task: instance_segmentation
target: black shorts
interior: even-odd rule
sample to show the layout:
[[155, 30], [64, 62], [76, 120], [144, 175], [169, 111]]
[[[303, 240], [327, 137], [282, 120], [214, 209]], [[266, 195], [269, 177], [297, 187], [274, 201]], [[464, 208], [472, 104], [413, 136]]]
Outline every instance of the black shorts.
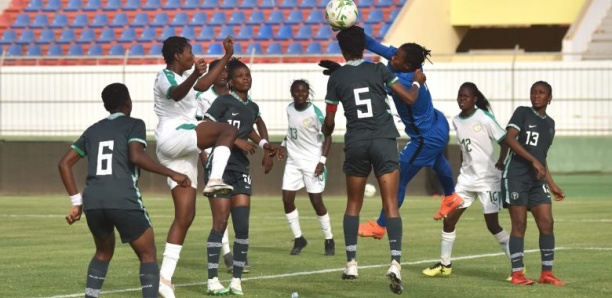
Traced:
[[106, 238], [109, 234], [114, 233], [114, 228], [116, 227], [123, 243], [131, 242], [139, 238], [148, 228], [152, 227], [147, 211], [145, 209], [139, 210], [107, 209], [93, 209], [84, 211], [89, 229], [94, 236], [101, 238]]
[[376, 178], [393, 171], [399, 169], [399, 159], [398, 148], [396, 139], [388, 138], [378, 138], [380, 139], [362, 140], [354, 141], [349, 144], [345, 144], [345, 160], [343, 166], [343, 170], [346, 175], [361, 177], [368, 177], [373, 167]]
[[522, 206], [526, 206], [530, 208], [543, 204], [551, 204], [552, 202], [550, 193], [547, 184], [537, 181], [522, 179], [503, 178], [502, 183], [502, 192], [504, 207], [509, 205]]
[[241, 194], [245, 194], [251, 196], [252, 192], [251, 185], [251, 177], [249, 174], [231, 170], [226, 170], [223, 174], [222, 178], [225, 183], [232, 186], [234, 190], [230, 194], [224, 195], [215, 195], [215, 198], [229, 198], [236, 195]]

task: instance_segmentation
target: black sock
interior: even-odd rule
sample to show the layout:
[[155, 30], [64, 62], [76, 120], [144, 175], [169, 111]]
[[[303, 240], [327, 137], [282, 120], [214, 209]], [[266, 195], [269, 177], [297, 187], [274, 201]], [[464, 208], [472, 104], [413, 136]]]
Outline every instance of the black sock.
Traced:
[[208, 280], [218, 276], [218, 268], [219, 256], [221, 249], [222, 244], [223, 232], [219, 232], [211, 229], [209, 236], [207, 240], [207, 250], [208, 272]]
[[87, 275], [85, 294], [85, 298], [91, 298], [98, 297], [100, 293], [102, 287], [106, 276], [109, 264], [108, 262], [103, 262], [92, 258], [89, 265]]
[[158, 296], [160, 276], [159, 273], [159, 267], [156, 261], [149, 263], [145, 263], [140, 265], [140, 279], [142, 290], [142, 294], [144, 298], [157, 298]]
[[234, 228], [235, 234], [233, 249], [234, 256], [233, 271], [233, 278], [241, 278], [246, 262], [249, 245], [249, 225], [250, 207], [236, 207], [231, 210], [232, 220]]
[[539, 240], [539, 244], [541, 255], [542, 266], [541, 271], [552, 271], [553, 264], [554, 260], [555, 244], [555, 238], [553, 233], [549, 235], [540, 235]]
[[398, 217], [394, 218], [387, 218], [387, 234], [389, 239], [389, 243], [391, 255], [391, 259], [401, 263], [402, 243], [402, 217]]
[[347, 258], [347, 262], [352, 260], [356, 260], [357, 246], [357, 239], [359, 223], [359, 216], [352, 216], [344, 215], [343, 224], [345, 243], [345, 247]]
[[509, 241], [509, 249], [512, 268], [512, 272], [518, 272], [523, 270], [524, 240], [524, 238], [520, 237], [512, 236], [511, 234]]

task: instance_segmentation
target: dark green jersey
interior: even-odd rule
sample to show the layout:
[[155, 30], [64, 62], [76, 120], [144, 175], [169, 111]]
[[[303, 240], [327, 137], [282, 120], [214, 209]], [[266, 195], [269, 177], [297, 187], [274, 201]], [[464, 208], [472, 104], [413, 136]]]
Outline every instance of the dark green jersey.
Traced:
[[328, 81], [327, 88], [326, 103], [336, 105], [341, 101], [346, 119], [346, 126], [345, 143], [357, 140], [380, 138], [398, 138], [399, 134], [393, 120], [390, 108], [387, 101], [385, 86], [390, 86], [399, 80], [381, 63], [376, 63], [352, 61], [332, 73]]
[[[233, 91], [231, 94], [221, 96], [216, 99], [204, 116], [216, 122], [226, 122], [238, 128], [238, 137], [246, 140], [253, 129], [256, 120], [260, 115], [259, 109], [258, 105], [249, 98], [246, 102], [242, 101]], [[232, 170], [244, 173], [249, 173], [249, 161], [245, 153], [237, 147], [233, 147], [230, 158], [225, 170]]]
[[[521, 106], [516, 109], [509, 122], [506, 129], [513, 128], [519, 130], [518, 138], [518, 142], [545, 167], [548, 150], [552, 144], [555, 132], [555, 123], [553, 119], [548, 116], [541, 116], [531, 107]], [[515, 153], [511, 151], [509, 158], [506, 165], [506, 171], [503, 177], [509, 177], [535, 179], [536, 173], [531, 163]]]
[[116, 113], [90, 126], [71, 147], [82, 157], [88, 156], [88, 169], [86, 183], [83, 193], [83, 205], [85, 210], [98, 209], [143, 209], [140, 191], [137, 186], [140, 169], [129, 160], [129, 142], [139, 142], [146, 146], [146, 128], [142, 120], [125, 116], [121, 113]]

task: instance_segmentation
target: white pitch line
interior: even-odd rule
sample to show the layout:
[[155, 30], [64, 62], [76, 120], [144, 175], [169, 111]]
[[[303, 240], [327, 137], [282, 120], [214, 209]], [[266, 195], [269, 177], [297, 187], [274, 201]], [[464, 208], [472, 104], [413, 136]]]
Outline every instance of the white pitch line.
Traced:
[[[346, 268], [336, 268], [332, 269], [327, 269], [312, 271], [306, 271], [283, 274], [260, 276], [243, 278], [242, 281], [254, 280], [258, 280], [299, 276], [306, 275], [331, 273], [332, 272], [342, 271]], [[501, 252], [497, 253], [470, 255], [451, 258], [453, 261], [475, 259], [489, 257], [494, 257], [504, 255], [504, 253]], [[554, 250], [591, 250], [612, 251], [612, 247], [558, 247]], [[141, 288], [132, 288], [128, 289], [106, 291], [102, 291], [101, 294], [112, 294], [130, 292], [141, 291]], [[416, 265], [430, 263], [439, 261], [439, 259], [424, 260], [408, 262], [402, 262], [401, 265]], [[43, 298], [60, 298], [83, 297], [85, 293], [79, 293], [75, 294], [61, 295], [56, 296], [42, 297]], [[190, 283], [174, 284], [175, 287], [197, 286], [206, 285], [206, 282], [196, 282]], [[377, 265], [359, 266], [360, 270], [364, 269], [379, 268], [388, 266], [388, 264], [379, 264]], [[524, 253], [530, 253], [539, 252], [539, 249], [533, 249], [529, 250], [525, 250]]]

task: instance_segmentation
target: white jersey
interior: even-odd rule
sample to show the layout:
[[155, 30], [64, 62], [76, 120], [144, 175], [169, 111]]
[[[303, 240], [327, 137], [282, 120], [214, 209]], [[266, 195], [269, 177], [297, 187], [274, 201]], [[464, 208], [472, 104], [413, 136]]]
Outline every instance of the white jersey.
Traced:
[[200, 91], [196, 92], [197, 109], [196, 114], [196, 118], [199, 119], [203, 119], [206, 112], [210, 107], [214, 101], [219, 95], [215, 92], [213, 87], [211, 86], [209, 89], [203, 92]]
[[288, 156], [287, 161], [306, 165], [309, 164], [314, 168], [318, 162], [322, 153], [322, 146], [323, 136], [321, 132], [322, 124], [324, 120], [324, 116], [319, 108], [310, 102], [305, 109], [300, 111], [295, 109], [294, 103], [290, 103], [286, 109], [288, 118], [288, 127], [286, 139], [286, 145]]
[[457, 139], [461, 149], [462, 155], [462, 164], [457, 182], [457, 188], [464, 188], [470, 191], [499, 191], [501, 186], [501, 171], [495, 168], [496, 159], [494, 157], [494, 149], [492, 141], [501, 142], [507, 133], [497, 122], [492, 114], [483, 110], [476, 108], [473, 114], [464, 119], [458, 115], [452, 119], [453, 126], [457, 133]]
[[155, 131], [156, 138], [163, 133], [164, 130], [175, 129], [179, 126], [185, 124], [196, 124], [196, 117], [197, 103], [195, 97], [195, 93], [192, 89], [182, 100], [178, 101], [173, 100], [169, 95], [171, 88], [176, 87], [187, 79], [189, 74], [185, 73], [181, 76], [168, 69], [162, 69], [157, 75], [154, 87], [154, 110], [158, 118], [158, 124]]

